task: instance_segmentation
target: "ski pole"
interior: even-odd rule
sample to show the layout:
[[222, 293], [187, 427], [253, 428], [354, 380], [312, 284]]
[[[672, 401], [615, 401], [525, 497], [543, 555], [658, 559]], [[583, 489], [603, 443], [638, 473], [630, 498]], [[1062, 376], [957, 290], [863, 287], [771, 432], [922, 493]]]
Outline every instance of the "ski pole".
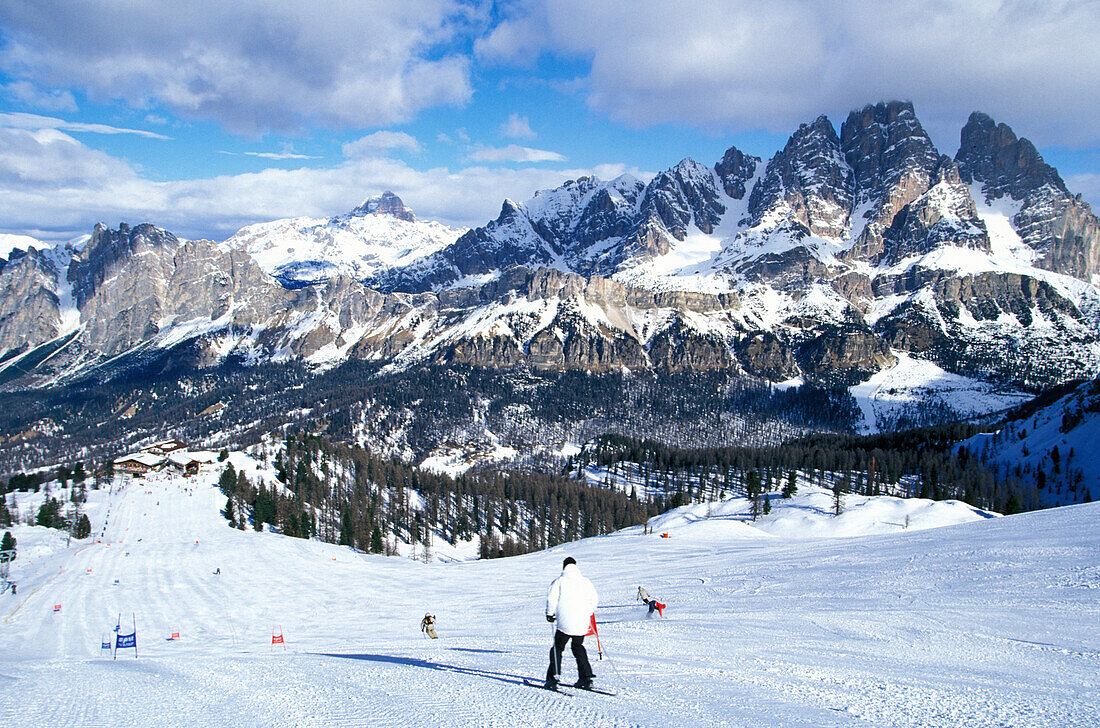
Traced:
[[552, 638], [551, 654], [553, 659], [555, 670], [555, 679], [559, 681], [561, 676], [560, 658], [556, 643], [556, 624], [551, 624]]

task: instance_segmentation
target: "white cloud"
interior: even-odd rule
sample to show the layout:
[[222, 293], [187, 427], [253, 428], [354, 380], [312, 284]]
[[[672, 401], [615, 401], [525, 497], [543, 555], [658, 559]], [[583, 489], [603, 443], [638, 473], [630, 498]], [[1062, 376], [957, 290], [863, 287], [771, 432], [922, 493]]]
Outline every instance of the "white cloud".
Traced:
[[537, 149], [512, 144], [504, 147], [498, 147], [478, 146], [471, 150], [467, 156], [470, 161], [499, 163], [504, 162], [533, 163], [552, 161], [557, 162], [565, 161], [566, 157], [556, 152]]
[[317, 159], [320, 157], [296, 153], [292, 151], [270, 152], [258, 152], [252, 151], [236, 152], [219, 150], [220, 154], [239, 156], [241, 155], [276, 160], [290, 160]]
[[506, 122], [501, 125], [500, 130], [501, 135], [508, 138], [533, 139], [538, 135], [531, 129], [529, 120], [527, 116], [522, 116], [517, 113], [512, 113]]
[[44, 85], [80, 89], [93, 98], [123, 100], [136, 106], [153, 102], [186, 117], [213, 120], [236, 132], [259, 133], [269, 129], [292, 130], [316, 124], [335, 126], [381, 126], [409, 119], [420, 110], [438, 105], [463, 104], [471, 97], [469, 59], [455, 48], [458, 41], [483, 25], [483, 11], [460, 0], [403, 0], [399, 2], [303, 3], [292, 0], [261, 0], [247, 3], [207, 2], [181, 4], [164, 0], [120, 4], [111, 0], [6, 0], [2, 11], [5, 42], [0, 68], [13, 78]]
[[[186, 237], [224, 239], [246, 224], [292, 216], [328, 216], [352, 209], [366, 197], [390, 189], [400, 196], [421, 217], [459, 226], [478, 226], [497, 216], [504, 198], [527, 199], [537, 190], [557, 186], [566, 180], [593, 173], [590, 169], [557, 170], [476, 165], [454, 170], [443, 168], [415, 170], [402, 161], [388, 158], [357, 158], [326, 168], [267, 169], [252, 173], [165, 182], [148, 180], [125, 162], [93, 149], [55, 128], [35, 131], [0, 128], [0, 232], [21, 233], [33, 232], [37, 237], [59, 240], [90, 231], [94, 222], [153, 222]], [[619, 172], [619, 166], [610, 166], [600, 171]]]
[[544, 51], [589, 62], [587, 103], [593, 108], [632, 125], [644, 126], [670, 121], [729, 129], [763, 129], [782, 134], [823, 112], [838, 114], [883, 99], [913, 99], [921, 119], [949, 144], [957, 144], [958, 130], [971, 110], [981, 109], [1045, 146], [1100, 143], [1095, 110], [1100, 107], [1100, 55], [1095, 50], [1100, 20], [1095, 4], [1084, 0], [981, 0], [949, 4], [938, 0], [837, 0], [825, 3], [814, 0], [682, 0], [672, 12], [664, 0], [639, 0], [629, 3], [593, 0], [526, 0], [513, 6], [508, 16], [474, 46], [483, 61], [528, 65]]
[[411, 135], [404, 132], [396, 132], [383, 130], [369, 134], [349, 143], [342, 145], [342, 152], [345, 158], [358, 158], [384, 155], [392, 150], [403, 150], [415, 153], [421, 151], [421, 146], [417, 139]]
[[29, 130], [55, 129], [74, 132], [84, 132], [113, 135], [118, 134], [129, 134], [154, 139], [167, 140], [171, 138], [161, 134], [143, 130], [124, 128], [95, 123], [71, 122], [57, 118], [19, 112], [0, 112], [0, 127]]
[[0, 94], [17, 103], [34, 108], [55, 112], [64, 111], [74, 112], [78, 108], [73, 94], [67, 90], [44, 90], [27, 81], [15, 81], [0, 86]]

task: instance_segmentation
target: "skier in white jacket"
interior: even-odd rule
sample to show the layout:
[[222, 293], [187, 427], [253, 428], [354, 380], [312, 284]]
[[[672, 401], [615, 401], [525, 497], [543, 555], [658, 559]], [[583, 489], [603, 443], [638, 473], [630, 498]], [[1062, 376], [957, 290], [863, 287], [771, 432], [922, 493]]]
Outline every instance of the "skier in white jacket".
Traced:
[[591, 581], [581, 574], [573, 557], [564, 559], [562, 573], [550, 586], [547, 597], [546, 614], [547, 621], [556, 623], [553, 647], [550, 652], [550, 663], [546, 678], [546, 687], [556, 688], [560, 676], [562, 655], [566, 643], [572, 640], [572, 652], [577, 662], [579, 678], [574, 687], [587, 689], [592, 687], [593, 674], [583, 642], [598, 603], [598, 595]]

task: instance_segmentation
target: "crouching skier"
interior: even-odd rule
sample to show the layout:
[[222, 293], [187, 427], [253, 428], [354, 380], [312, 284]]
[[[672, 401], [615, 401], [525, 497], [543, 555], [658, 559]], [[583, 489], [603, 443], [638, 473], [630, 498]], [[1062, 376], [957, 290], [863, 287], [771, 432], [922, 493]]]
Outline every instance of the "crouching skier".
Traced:
[[545, 686], [550, 689], [556, 688], [560, 678], [562, 654], [566, 643], [572, 640], [571, 649], [577, 663], [579, 679], [574, 686], [580, 689], [592, 689], [594, 676], [583, 642], [598, 603], [598, 595], [591, 581], [581, 574], [573, 557], [564, 559], [562, 574], [552, 582], [548, 592], [546, 610], [547, 622], [557, 622]]
[[437, 639], [437, 635], [435, 631], [436, 616], [430, 613], [427, 613], [422, 620], [420, 627], [421, 631], [422, 632], [432, 639]]

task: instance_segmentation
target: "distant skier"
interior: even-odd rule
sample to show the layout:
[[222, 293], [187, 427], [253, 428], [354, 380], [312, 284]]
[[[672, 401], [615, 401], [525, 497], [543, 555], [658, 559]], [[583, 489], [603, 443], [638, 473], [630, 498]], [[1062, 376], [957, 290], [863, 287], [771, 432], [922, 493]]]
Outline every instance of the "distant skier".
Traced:
[[430, 613], [427, 613], [422, 620], [420, 627], [421, 631], [432, 639], [438, 639], [434, 626], [436, 621], [436, 617]]
[[547, 597], [546, 618], [548, 622], [556, 622], [554, 644], [550, 651], [550, 662], [547, 672], [545, 684], [547, 688], [556, 688], [560, 677], [562, 654], [566, 643], [572, 640], [571, 650], [577, 662], [579, 679], [574, 686], [581, 689], [591, 689], [594, 677], [583, 642], [598, 603], [598, 595], [590, 580], [581, 575], [574, 558], [568, 557], [564, 560], [562, 573], [550, 586]]
[[663, 610], [667, 605], [649, 597], [648, 593], [646, 598], [641, 601], [648, 607], [647, 617], [651, 617], [654, 612], [657, 612], [663, 619]]
[[638, 590], [637, 592], [636, 599], [644, 603], [648, 601], [650, 598], [648, 591], [641, 586], [638, 586]]

